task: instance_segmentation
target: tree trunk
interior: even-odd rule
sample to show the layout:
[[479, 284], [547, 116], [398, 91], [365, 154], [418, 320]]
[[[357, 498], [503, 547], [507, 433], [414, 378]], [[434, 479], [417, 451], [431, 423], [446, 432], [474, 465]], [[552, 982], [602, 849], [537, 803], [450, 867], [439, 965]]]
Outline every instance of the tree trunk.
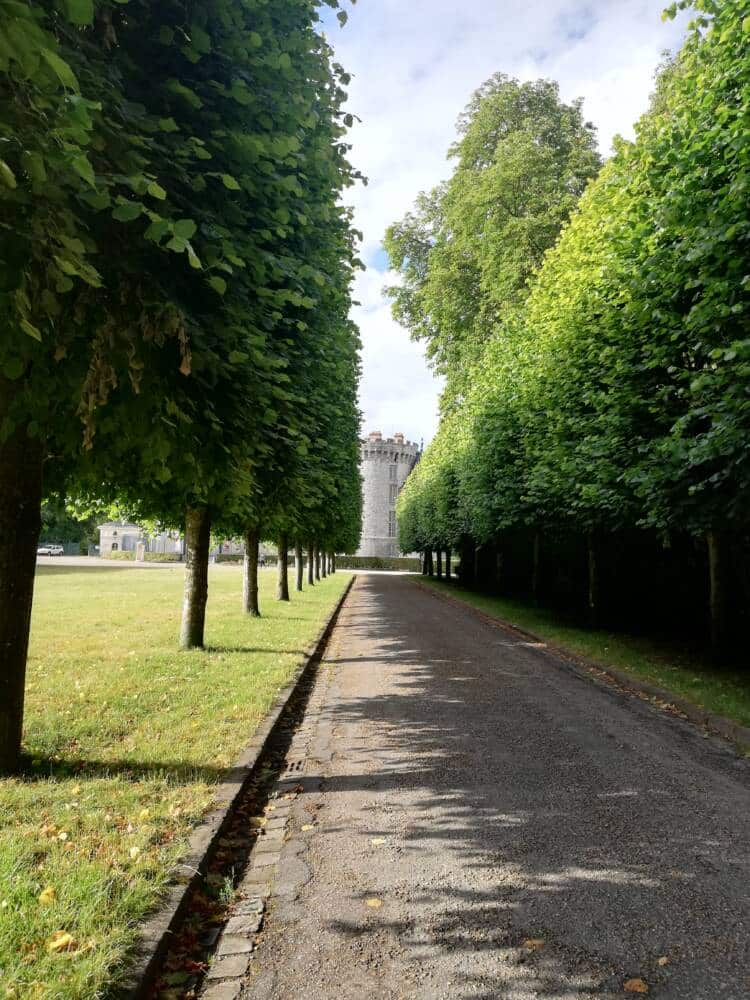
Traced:
[[541, 532], [537, 529], [534, 534], [533, 545], [533, 551], [532, 578], [531, 585], [533, 602], [536, 607], [539, 603], [539, 596], [541, 577]]
[[308, 549], [308, 561], [307, 572], [308, 584], [312, 586], [314, 585], [314, 545], [309, 542]]
[[321, 562], [319, 546], [316, 545], [315, 550], [315, 576], [317, 581], [320, 581], [321, 577], [321, 569], [320, 562]]
[[258, 598], [258, 568], [260, 533], [257, 527], [246, 529], [245, 538], [245, 554], [243, 564], [243, 608], [245, 612], [254, 617], [260, 617]]
[[331, 554], [331, 571], [334, 575], [336, 572], [336, 556], [335, 552]]
[[428, 576], [432, 577], [434, 574], [433, 553], [432, 549], [428, 549], [426, 558], [427, 562], [427, 570]]
[[437, 548], [436, 553], [436, 558], [437, 578], [442, 581], [443, 575], [442, 548]]
[[[24, 430], [18, 429], [0, 447], [0, 772], [10, 772], [18, 767], [22, 736], [25, 678], [36, 562], [36, 553], [41, 525], [42, 472], [44, 452], [42, 442], [28, 438]], [[0, 418], [5, 408], [0, 402]], [[0, 389], [5, 390], [5, 384], [0, 381]]]
[[286, 535], [282, 534], [279, 539], [278, 545], [277, 584], [276, 599], [280, 601], [289, 601], [288, 574], [288, 541]]
[[707, 533], [706, 538], [708, 553], [710, 586], [709, 603], [711, 644], [714, 654], [719, 657], [726, 653], [728, 647], [727, 580], [727, 549], [725, 535], [721, 532], [712, 530]]
[[451, 548], [446, 548], [445, 553], [445, 572], [446, 580], [449, 581], [451, 580], [451, 561], [452, 553]]
[[205, 613], [208, 594], [208, 571], [211, 519], [207, 509], [188, 508], [186, 512], [185, 540], [186, 558], [180, 644], [182, 649], [202, 648], [204, 644]]
[[304, 570], [303, 559], [303, 549], [301, 543], [298, 540], [295, 547], [296, 590], [300, 593], [303, 589]]
[[428, 551], [426, 548], [422, 553], [422, 569], [421, 571], [423, 576], [428, 575]]
[[327, 576], [327, 554], [324, 549], [321, 555], [321, 575], [324, 580]]
[[599, 612], [599, 573], [598, 556], [595, 531], [589, 530], [587, 537], [588, 559], [588, 610], [589, 624], [593, 627], [598, 626]]

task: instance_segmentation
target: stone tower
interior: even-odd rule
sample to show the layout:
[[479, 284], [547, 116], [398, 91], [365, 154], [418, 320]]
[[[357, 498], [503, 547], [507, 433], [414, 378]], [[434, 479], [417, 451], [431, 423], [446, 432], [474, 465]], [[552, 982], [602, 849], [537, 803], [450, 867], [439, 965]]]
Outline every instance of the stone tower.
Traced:
[[418, 445], [405, 440], [403, 434], [397, 433], [391, 438], [383, 439], [381, 432], [372, 432], [361, 443], [361, 470], [363, 481], [363, 520], [361, 544], [357, 554], [361, 556], [389, 558], [399, 556], [395, 507], [398, 494], [420, 455]]

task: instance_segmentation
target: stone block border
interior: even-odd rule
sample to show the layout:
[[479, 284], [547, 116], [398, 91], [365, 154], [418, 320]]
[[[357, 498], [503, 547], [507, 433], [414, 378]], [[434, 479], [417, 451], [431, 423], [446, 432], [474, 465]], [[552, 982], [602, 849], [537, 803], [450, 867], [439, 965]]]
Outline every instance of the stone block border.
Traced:
[[610, 686], [615, 686], [650, 703], [655, 708], [675, 714], [734, 744], [743, 750], [750, 749], [750, 729], [726, 717], [711, 713], [697, 705], [670, 692], [618, 669], [586, 658], [553, 644], [546, 639], [472, 606], [461, 598], [441, 591], [415, 580], [417, 586], [438, 598], [460, 606], [486, 622], [530, 643], [541, 652], [551, 654], [556, 663], [573, 671], [586, 680], [596, 678]]
[[187, 851], [174, 871], [172, 882], [159, 908], [142, 926], [136, 957], [129, 967], [128, 976], [117, 994], [129, 1000], [145, 1000], [153, 983], [160, 964], [169, 946], [170, 935], [179, 923], [192, 890], [204, 876], [233, 813], [284, 711], [303, 680], [320, 659], [344, 603], [356, 579], [354, 574], [316, 638], [306, 651], [290, 682], [278, 695], [272, 707], [255, 732], [251, 740], [233, 767], [228, 770], [224, 779], [217, 787], [214, 808], [194, 830], [189, 838]]

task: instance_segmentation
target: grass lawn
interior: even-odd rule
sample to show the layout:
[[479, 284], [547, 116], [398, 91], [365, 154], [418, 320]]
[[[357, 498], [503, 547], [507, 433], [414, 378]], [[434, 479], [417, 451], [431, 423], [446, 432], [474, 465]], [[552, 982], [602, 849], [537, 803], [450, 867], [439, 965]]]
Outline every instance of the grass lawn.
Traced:
[[29, 764], [24, 776], [0, 781], [0, 998], [91, 998], [107, 996], [116, 982], [142, 917], [154, 906], [191, 829], [212, 802], [212, 787], [245, 746], [276, 695], [288, 681], [350, 577], [340, 572], [281, 605], [272, 599], [276, 571], [261, 572], [261, 620], [248, 619], [241, 611], [241, 570], [236, 567], [212, 567], [206, 631], [207, 650], [182, 653], [177, 650], [183, 568], [59, 567], [40, 568], [37, 575], [29, 666], [25, 741]]
[[703, 651], [643, 637], [583, 628], [570, 623], [553, 611], [533, 607], [522, 602], [481, 594], [431, 578], [419, 578], [422, 582], [460, 599], [486, 613], [540, 636], [555, 645], [592, 660], [603, 666], [611, 666], [653, 683], [714, 713], [725, 716], [750, 727], [750, 672], [741, 670], [721, 669], [708, 662]]

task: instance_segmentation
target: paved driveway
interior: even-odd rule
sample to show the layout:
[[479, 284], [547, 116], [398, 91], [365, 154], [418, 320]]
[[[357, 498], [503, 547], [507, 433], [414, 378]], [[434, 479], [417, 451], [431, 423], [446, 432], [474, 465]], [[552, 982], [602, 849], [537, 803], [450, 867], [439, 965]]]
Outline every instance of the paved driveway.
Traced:
[[745, 1000], [750, 996], [750, 766], [717, 740], [626, 695], [581, 679], [547, 655], [400, 577], [359, 577], [335, 630], [313, 697], [315, 728], [308, 759], [299, 765], [303, 792], [296, 800], [276, 886], [244, 998], [326, 1000], [418, 998], [462, 1000], [626, 997], [625, 982], [640, 978], [655, 997], [685, 1000]]

